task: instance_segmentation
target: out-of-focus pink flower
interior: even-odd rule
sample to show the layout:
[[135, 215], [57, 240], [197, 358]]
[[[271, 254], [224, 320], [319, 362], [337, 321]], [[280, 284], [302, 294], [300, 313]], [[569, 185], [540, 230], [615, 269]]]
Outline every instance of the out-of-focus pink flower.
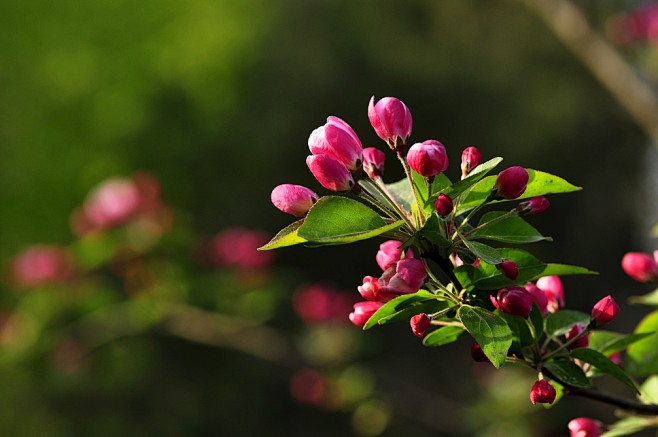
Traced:
[[546, 276], [538, 279], [535, 285], [544, 292], [547, 298], [547, 308], [548, 312], [554, 313], [565, 307], [565, 299], [563, 286], [559, 276]]
[[[581, 348], [589, 346], [589, 338], [588, 334], [584, 334], [574, 342], [570, 346], [571, 349]], [[566, 336], [566, 340], [570, 340], [574, 338], [586, 329], [582, 326], [577, 324], [574, 325]]]
[[387, 142], [392, 149], [395, 149], [398, 142], [405, 143], [411, 134], [412, 128], [412, 117], [408, 108], [403, 102], [396, 98], [392, 97], [385, 97], [381, 99], [375, 104], [373, 95], [369, 103], [368, 110], [368, 118], [377, 135], [383, 140]]
[[[377, 263], [383, 272], [392, 264], [400, 260], [403, 252], [401, 248], [402, 242], [395, 240], [388, 240], [380, 245], [376, 257]], [[413, 258], [413, 253], [411, 249], [407, 249], [405, 256], [405, 258]]]
[[606, 24], [606, 30], [609, 37], [613, 42], [624, 47], [635, 43], [644, 43], [655, 44], [658, 40], [658, 3], [654, 2], [647, 2], [628, 14], [619, 14], [611, 18]]
[[349, 314], [349, 319], [354, 325], [359, 326], [364, 326], [368, 320], [383, 304], [383, 302], [367, 301], [362, 302], [356, 302], [353, 306], [354, 311]]
[[441, 193], [438, 197], [434, 204], [435, 209], [440, 217], [445, 217], [452, 212], [454, 206], [453, 202], [451, 198], [445, 194]]
[[607, 356], [609, 359], [618, 366], [621, 367], [623, 366], [623, 359], [621, 353], [617, 351]]
[[639, 252], [629, 252], [624, 255], [621, 264], [623, 269], [627, 275], [639, 282], [649, 282], [658, 281], [658, 263], [656, 259], [648, 254]]
[[496, 265], [496, 268], [506, 277], [512, 280], [516, 279], [518, 277], [519, 271], [518, 265], [514, 262], [510, 260], [505, 260], [500, 263]]
[[596, 303], [592, 309], [591, 317], [593, 322], [595, 326], [601, 326], [605, 324], [609, 323], [614, 320], [620, 311], [619, 307], [611, 295], [608, 295]]
[[527, 283], [525, 289], [531, 294], [533, 301], [537, 304], [539, 311], [544, 315], [548, 314], [547, 308], [548, 300], [546, 294], [538, 287], [532, 283]]
[[132, 180], [123, 178], [114, 178], [106, 181], [93, 190], [87, 199], [83, 208], [85, 215], [94, 227], [102, 229], [117, 225], [125, 222], [134, 216], [139, 209], [140, 203], [140, 199], [139, 192], [135, 184]]
[[514, 166], [502, 171], [498, 175], [494, 185], [496, 196], [505, 199], [515, 199], [522, 195], [525, 191], [528, 183], [529, 177], [527, 170], [525, 168], [518, 166]]
[[210, 264], [217, 266], [243, 269], [254, 270], [261, 269], [266, 267], [272, 262], [272, 256], [271, 252], [265, 251], [257, 251], [257, 249], [265, 244], [269, 241], [269, 237], [267, 233], [260, 231], [237, 228], [230, 228], [221, 232], [211, 239], [207, 248]]
[[317, 194], [311, 190], [303, 186], [290, 184], [281, 184], [274, 188], [271, 194], [271, 200], [275, 207], [284, 212], [297, 217], [304, 217], [308, 211], [319, 198]]
[[351, 190], [355, 183], [352, 175], [346, 166], [337, 160], [330, 156], [325, 154], [316, 154], [307, 157], [306, 162], [309, 169], [319, 183], [325, 188], [332, 191], [347, 191]]
[[388, 301], [400, 295], [404, 294], [415, 293], [421, 288], [425, 281], [427, 274], [424, 266], [422, 262], [414, 258], [406, 258], [398, 261], [387, 268], [379, 279], [379, 288], [378, 292], [380, 301]]
[[327, 286], [321, 285], [312, 285], [298, 289], [293, 296], [293, 307], [297, 315], [303, 320], [308, 323], [326, 322], [333, 321], [343, 321], [352, 308], [353, 300], [346, 294]]
[[515, 316], [528, 317], [532, 309], [532, 304], [533, 300], [531, 294], [524, 288], [517, 286], [510, 286], [505, 288], [500, 289], [495, 296], [491, 294], [490, 299], [495, 308], [502, 312]]
[[378, 149], [374, 147], [370, 147], [363, 150], [363, 170], [372, 180], [383, 175], [385, 162], [385, 153]]
[[585, 417], [582, 417], [571, 420], [568, 425], [568, 429], [570, 430], [570, 437], [598, 437], [603, 433], [604, 425], [600, 421]]
[[461, 160], [461, 164], [462, 178], [466, 177], [472, 170], [482, 162], [482, 154], [477, 148], [473, 146], [468, 146], [462, 153]]
[[73, 259], [70, 253], [63, 247], [44, 245], [36, 245], [28, 248], [16, 256], [12, 263], [12, 271], [14, 279], [19, 287], [32, 287], [49, 283], [61, 282], [69, 278], [74, 269], [73, 264]]
[[556, 391], [554, 387], [547, 381], [542, 379], [535, 382], [531, 389], [530, 395], [530, 399], [533, 404], [540, 403], [545, 403], [552, 404], [556, 397]]
[[413, 333], [418, 337], [423, 337], [425, 333], [431, 326], [431, 319], [425, 313], [421, 313], [413, 316], [410, 320], [410, 325]]
[[536, 215], [544, 212], [550, 207], [550, 203], [546, 197], [542, 196], [537, 196], [520, 203], [516, 209], [521, 213], [527, 215]]
[[328, 155], [342, 164], [349, 170], [359, 170], [362, 164], [362, 144], [358, 137], [351, 127], [344, 121], [337, 117], [329, 116], [326, 124], [315, 129], [310, 135], [308, 141], [308, 145], [310, 150], [313, 155]]
[[322, 405], [328, 390], [328, 382], [324, 376], [319, 372], [313, 369], [306, 368], [296, 372], [291, 379], [290, 386], [291, 395], [298, 401], [309, 404], [316, 405]]
[[425, 177], [431, 177], [439, 174], [446, 170], [449, 164], [446, 150], [443, 144], [435, 140], [426, 140], [421, 143], [417, 143], [411, 146], [407, 154], [407, 162], [411, 168], [419, 174]]

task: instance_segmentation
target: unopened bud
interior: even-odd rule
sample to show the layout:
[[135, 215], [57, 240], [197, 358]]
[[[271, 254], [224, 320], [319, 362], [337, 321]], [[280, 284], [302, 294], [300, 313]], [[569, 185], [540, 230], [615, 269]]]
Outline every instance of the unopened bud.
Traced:
[[624, 255], [621, 264], [624, 271], [627, 275], [639, 282], [647, 282], [658, 281], [658, 261], [646, 253], [636, 252], [629, 252]]
[[403, 102], [396, 98], [392, 97], [385, 97], [381, 99], [375, 104], [374, 97], [372, 97], [369, 103], [368, 110], [368, 118], [377, 135], [383, 140], [387, 142], [392, 149], [404, 144], [411, 134], [412, 128], [412, 119], [411, 114], [408, 108]]
[[431, 326], [431, 319], [425, 313], [421, 313], [414, 316], [410, 319], [410, 325], [413, 333], [418, 337], [423, 337], [425, 333]]
[[454, 207], [452, 199], [448, 196], [444, 194], [440, 194], [434, 204], [434, 206], [437, 212], [441, 217], [445, 217], [451, 213]]
[[505, 260], [500, 263], [496, 265], [496, 268], [501, 271], [504, 276], [512, 280], [517, 279], [519, 272], [518, 265], [514, 262], [510, 260]]
[[542, 196], [537, 196], [520, 203], [517, 207], [517, 211], [523, 214], [528, 215], [536, 215], [544, 212], [550, 207], [550, 203], [546, 197]]
[[318, 195], [311, 190], [303, 186], [290, 184], [283, 184], [274, 188], [271, 194], [271, 200], [275, 207], [284, 212], [297, 217], [303, 217], [318, 199]]
[[[580, 337], [574, 342], [570, 345], [570, 349], [573, 349], [587, 347], [589, 344], [589, 338], [588, 334], [585, 334]], [[577, 324], [574, 325], [566, 336], [567, 340], [570, 340], [581, 334], [585, 328], [582, 326]]]
[[482, 154], [477, 148], [473, 146], [468, 146], [462, 153], [461, 160], [461, 164], [462, 178], [466, 177], [473, 169], [481, 163], [482, 159]]
[[572, 420], [569, 422], [568, 427], [571, 437], [599, 437], [602, 433], [604, 429], [603, 423], [597, 420], [589, 418], [584, 417], [580, 417]]
[[447, 169], [448, 165], [448, 158], [444, 145], [438, 141], [434, 140], [427, 140], [420, 143], [413, 144], [407, 154], [407, 162], [411, 168], [419, 174], [425, 177], [430, 177], [438, 175]]
[[385, 153], [378, 149], [374, 147], [370, 147], [363, 150], [363, 169], [366, 174], [372, 179], [382, 176], [384, 171], [385, 157]]
[[532, 310], [532, 304], [533, 300], [531, 294], [523, 288], [516, 286], [511, 286], [509, 287], [500, 289], [496, 295], [491, 295], [490, 299], [495, 308], [502, 312], [512, 315], [527, 318]]
[[515, 199], [522, 195], [525, 192], [529, 178], [528, 172], [525, 168], [518, 166], [513, 166], [499, 173], [495, 182], [494, 188], [497, 197], [507, 199]]
[[615, 319], [619, 312], [620, 308], [611, 295], [608, 295], [595, 304], [591, 312], [592, 322], [595, 326], [600, 326], [609, 323]]
[[535, 382], [531, 390], [530, 395], [530, 399], [533, 404], [541, 403], [545, 403], [552, 404], [556, 397], [556, 391], [554, 387], [547, 381], [542, 379]]

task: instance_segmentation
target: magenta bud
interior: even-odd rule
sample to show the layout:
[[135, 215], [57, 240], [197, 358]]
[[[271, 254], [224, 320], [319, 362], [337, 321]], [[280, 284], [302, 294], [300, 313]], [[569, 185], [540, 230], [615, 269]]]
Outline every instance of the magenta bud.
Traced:
[[366, 302], [359, 302], [353, 305], [354, 311], [349, 314], [349, 319], [354, 325], [359, 326], [364, 326], [368, 320], [383, 304], [382, 302], [364, 301]]
[[514, 166], [502, 171], [498, 175], [494, 185], [494, 189], [497, 197], [507, 199], [515, 199], [522, 195], [525, 192], [529, 178], [528, 172], [525, 168], [518, 166]]
[[389, 266], [379, 279], [379, 301], [387, 301], [403, 294], [416, 293], [424, 284], [427, 273], [422, 262], [414, 258], [404, 258]]
[[352, 189], [354, 185], [354, 180], [349, 170], [340, 162], [328, 155], [322, 154], [312, 155], [307, 157], [306, 162], [309, 169], [314, 176], [323, 187], [332, 191], [348, 191]]
[[624, 255], [621, 264], [623, 269], [626, 274], [637, 281], [642, 282], [649, 282], [658, 281], [658, 262], [648, 254], [639, 252], [629, 252]]
[[608, 354], [608, 359], [618, 366], [621, 367], [623, 366], [623, 361], [621, 353], [617, 351], [609, 355]]
[[407, 162], [411, 168], [419, 174], [425, 177], [430, 177], [438, 175], [447, 169], [448, 165], [448, 157], [444, 146], [439, 141], [433, 140], [427, 140], [420, 143], [413, 144], [407, 154]]
[[378, 301], [379, 292], [380, 286], [379, 288], [378, 278], [370, 276], [363, 277], [363, 284], [359, 286], [358, 285], [357, 289], [361, 296], [365, 299], [369, 301]]
[[542, 315], [546, 315], [547, 311], [548, 300], [546, 294], [538, 287], [532, 283], [528, 283], [524, 288], [531, 294], [533, 301], [537, 304], [538, 308]]
[[331, 116], [327, 118], [327, 123], [314, 130], [309, 137], [308, 142], [309, 149], [313, 155], [328, 155], [341, 163], [350, 170], [359, 170], [362, 162], [362, 144], [354, 131], [348, 124], [338, 117]]
[[510, 260], [505, 260], [500, 263], [496, 265], [496, 268], [501, 271], [504, 276], [512, 280], [517, 279], [519, 272], [518, 265], [514, 262]]
[[[380, 245], [376, 257], [376, 262], [383, 271], [387, 270], [390, 266], [401, 259], [403, 251], [401, 247], [403, 243], [396, 240], [388, 240]], [[405, 258], [413, 258], [413, 253], [410, 248], [405, 253]]]
[[271, 200], [275, 207], [284, 212], [297, 217], [303, 217], [318, 199], [318, 195], [311, 190], [303, 186], [290, 184], [281, 184], [274, 188], [271, 194]]
[[472, 359], [476, 362], [490, 362], [489, 358], [486, 355], [479, 344], [475, 342], [471, 345], [470, 351]]
[[543, 291], [547, 299], [547, 304], [546, 308], [548, 312], [554, 313], [565, 307], [565, 300], [562, 282], [558, 276], [545, 276], [537, 280], [536, 286]]
[[550, 203], [546, 197], [542, 196], [537, 196], [520, 203], [516, 209], [521, 213], [527, 215], [536, 215], [544, 212], [550, 207]]
[[425, 333], [431, 326], [431, 319], [425, 313], [421, 313], [414, 316], [410, 319], [410, 325], [413, 333], [418, 337], [423, 337]]
[[469, 174], [472, 170], [482, 162], [482, 154], [477, 148], [473, 146], [468, 146], [462, 153], [461, 160], [461, 164], [462, 178]]
[[[581, 348], [589, 346], [589, 338], [588, 334], [584, 334], [574, 342], [570, 346], [571, 349]], [[586, 329], [582, 326], [577, 324], [574, 325], [566, 336], [566, 340], [570, 340], [574, 338]]]
[[532, 304], [533, 300], [531, 294], [526, 290], [518, 286], [511, 286], [500, 289], [495, 296], [491, 294], [490, 299], [495, 308], [502, 312], [512, 315], [527, 318], [532, 310]]
[[602, 433], [604, 429], [604, 426], [602, 422], [589, 418], [583, 417], [579, 417], [574, 419], [569, 422], [568, 427], [570, 433], [570, 437], [599, 437]]
[[387, 142], [392, 149], [396, 148], [400, 141], [403, 145], [411, 135], [412, 127], [412, 117], [410, 112], [406, 105], [398, 99], [393, 97], [384, 97], [375, 104], [373, 95], [369, 103], [368, 110], [368, 118], [377, 135], [383, 140]]
[[620, 308], [611, 295], [608, 295], [595, 304], [592, 310], [591, 314], [593, 326], [600, 326], [611, 322], [615, 319], [619, 312]]
[[556, 397], [556, 391], [554, 387], [547, 381], [542, 379], [535, 382], [531, 389], [530, 395], [530, 399], [533, 404], [541, 403], [545, 403], [552, 404]]
[[445, 217], [449, 215], [452, 211], [454, 206], [452, 199], [448, 196], [444, 194], [440, 194], [434, 204], [434, 206], [437, 212], [441, 217]]
[[366, 174], [372, 179], [382, 176], [384, 171], [385, 157], [385, 153], [378, 149], [374, 147], [370, 147], [363, 150], [363, 169]]

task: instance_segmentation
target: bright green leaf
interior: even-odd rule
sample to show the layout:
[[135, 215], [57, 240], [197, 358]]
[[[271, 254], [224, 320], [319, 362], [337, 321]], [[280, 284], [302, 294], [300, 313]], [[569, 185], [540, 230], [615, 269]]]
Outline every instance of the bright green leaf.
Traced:
[[553, 376], [559, 381], [565, 385], [583, 388], [591, 387], [591, 384], [582, 369], [578, 365], [567, 359], [559, 359], [546, 363], [544, 366], [550, 373]]
[[432, 214], [423, 227], [419, 232], [419, 236], [426, 239], [432, 243], [440, 247], [448, 247], [453, 243], [445, 235], [445, 225], [442, 221], [436, 214]]
[[415, 202], [414, 195], [407, 178], [404, 178], [394, 183], [386, 185], [387, 190], [396, 201], [399, 204], [407, 211], [412, 211], [412, 206]]
[[426, 335], [423, 339], [423, 345], [431, 347], [436, 347], [451, 343], [455, 341], [465, 332], [462, 328], [454, 326], [446, 326], [435, 330]]
[[297, 231], [297, 235], [311, 243], [322, 244], [344, 244], [367, 239], [398, 228], [402, 225], [402, 221], [387, 224], [374, 210], [359, 202], [345, 197], [331, 196], [324, 196], [310, 209], [304, 222]]
[[[636, 376], [646, 376], [658, 373], [658, 335], [651, 335], [629, 346], [627, 354], [627, 369], [630, 374]], [[635, 329], [635, 333], [656, 332], [658, 329], [658, 311], [654, 311], [642, 319]]]
[[458, 311], [458, 316], [462, 323], [480, 346], [485, 354], [496, 368], [501, 367], [504, 363], [509, 349], [512, 343], [512, 332], [504, 320], [489, 311], [479, 307], [475, 307], [467, 305], [462, 305]]
[[545, 329], [546, 333], [550, 338], [568, 333], [574, 325], [578, 324], [586, 327], [589, 324], [591, 316], [588, 314], [572, 310], [562, 310], [555, 313], [548, 315], [545, 320]]
[[649, 404], [658, 404], [658, 375], [652, 375], [645, 380], [642, 384], [640, 388], [640, 392], [641, 394], [639, 398], [641, 402]]
[[597, 275], [598, 273], [579, 266], [568, 265], [564, 264], [548, 263], [546, 266], [545, 270], [541, 272], [541, 274], [531, 280], [539, 279], [539, 277], [546, 276], [556, 276], [579, 275]]
[[447, 186], [440, 190], [434, 187], [433, 192], [437, 194], [431, 198], [435, 201], [438, 196], [439, 192], [448, 195], [453, 199], [471, 187], [485, 176], [503, 160], [501, 157], [495, 157], [475, 167], [468, 176], [464, 179], [456, 182], [449, 187]]
[[639, 391], [633, 382], [625, 372], [608, 358], [600, 352], [589, 348], [576, 348], [571, 353], [572, 356], [593, 366], [600, 371], [613, 377], [620, 381], [635, 391], [639, 393]]
[[363, 327], [364, 330], [368, 329], [378, 324], [380, 320], [387, 318], [403, 309], [419, 302], [431, 300], [436, 300], [436, 296], [428, 291], [424, 290], [419, 290], [418, 292], [410, 294], [405, 294], [397, 297], [386, 303], [375, 312], [369, 319]]
[[635, 417], [627, 417], [622, 419], [621, 419], [615, 423], [607, 426], [608, 430], [599, 436], [601, 437], [620, 437], [634, 434], [648, 427], [655, 427], [655, 418]]
[[628, 298], [628, 302], [632, 304], [641, 304], [653, 306], [658, 306], [658, 289], [644, 295], [638, 296], [632, 296]]
[[614, 333], [614, 337], [608, 337], [607, 340], [601, 341], [600, 337], [601, 331], [597, 330], [590, 333], [589, 338], [590, 343], [588, 347], [599, 351], [605, 355], [609, 355], [615, 352], [623, 350], [632, 344], [654, 334], [653, 332], [645, 333], [639, 333], [626, 335]]
[[[472, 239], [487, 239], [504, 243], [519, 244], [532, 243], [545, 240], [552, 241], [551, 237], [545, 237], [538, 231], [523, 219], [517, 215], [511, 215], [507, 212], [501, 211], [493, 211], [484, 215], [479, 223], [477, 231], [470, 233], [468, 237]], [[498, 219], [502, 216], [506, 218]]]
[[268, 243], [257, 249], [261, 251], [270, 250], [290, 246], [306, 242], [307, 240], [299, 236], [297, 232], [304, 222], [303, 219], [295, 222], [279, 231]]

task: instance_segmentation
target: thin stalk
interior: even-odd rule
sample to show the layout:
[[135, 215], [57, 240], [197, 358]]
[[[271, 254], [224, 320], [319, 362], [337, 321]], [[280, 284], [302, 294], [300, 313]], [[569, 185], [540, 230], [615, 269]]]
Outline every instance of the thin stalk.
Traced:
[[575, 336], [567, 341], [563, 344], [543, 357], [542, 356], [542, 361], [546, 361], [555, 356], [559, 352], [563, 350], [572, 344], [585, 335], [589, 333], [589, 329], [585, 329], [580, 332]]
[[362, 180], [365, 182], [369, 182], [383, 198], [387, 200], [395, 210], [400, 218], [402, 218], [410, 229], [411, 233], [414, 233], [416, 229], [412, 220], [408, 213], [394, 198], [385, 186], [380, 177], [375, 180], [367, 179]]
[[401, 153], [398, 153], [397, 156], [402, 165], [405, 172], [407, 178], [409, 182], [415, 199], [419, 227], [423, 227], [425, 220], [423, 212], [422, 214], [421, 202], [414, 184], [413, 179], [410, 168]]
[[452, 321], [450, 321], [433, 320], [430, 322], [434, 325], [445, 326], [454, 326], [459, 327], [465, 329], [464, 325], [460, 322]]

